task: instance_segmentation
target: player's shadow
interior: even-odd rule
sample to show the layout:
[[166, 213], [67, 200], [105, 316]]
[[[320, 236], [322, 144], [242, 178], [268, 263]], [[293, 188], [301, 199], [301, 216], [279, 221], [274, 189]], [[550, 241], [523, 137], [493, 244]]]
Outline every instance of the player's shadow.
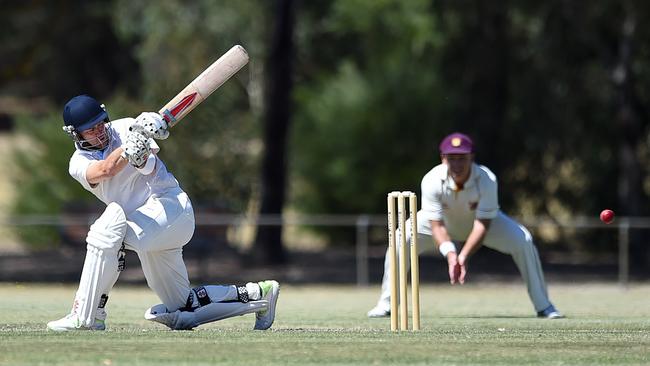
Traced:
[[444, 318], [461, 319], [533, 319], [537, 317], [530, 315], [514, 315], [492, 314], [486, 314], [488, 315], [484, 315], [454, 316], [444, 316]]

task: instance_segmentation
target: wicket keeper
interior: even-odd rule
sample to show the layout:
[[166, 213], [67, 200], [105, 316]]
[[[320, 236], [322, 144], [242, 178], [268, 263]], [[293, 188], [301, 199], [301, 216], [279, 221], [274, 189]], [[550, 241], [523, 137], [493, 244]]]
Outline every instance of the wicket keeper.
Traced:
[[[474, 162], [474, 148], [472, 140], [466, 135], [461, 133], [452, 133], [443, 139], [439, 146], [442, 163], [431, 170], [423, 177], [421, 184], [422, 207], [417, 213], [418, 231], [418, 243], [432, 243], [441, 255], [447, 259], [450, 284], [464, 283], [467, 272], [467, 264], [474, 253], [483, 245], [511, 256], [520, 272], [527, 287], [528, 293], [538, 317], [552, 319], [564, 317], [550, 302], [539, 257], [531, 235], [527, 229], [499, 210], [496, 176], [486, 167]], [[390, 316], [390, 276], [388, 255], [386, 255], [381, 295], [376, 306], [367, 313], [370, 318]], [[410, 245], [410, 233], [407, 233], [407, 245]], [[402, 245], [397, 234], [397, 247]], [[464, 243], [459, 251], [456, 243]], [[426, 249], [426, 245], [421, 245], [418, 250]]]

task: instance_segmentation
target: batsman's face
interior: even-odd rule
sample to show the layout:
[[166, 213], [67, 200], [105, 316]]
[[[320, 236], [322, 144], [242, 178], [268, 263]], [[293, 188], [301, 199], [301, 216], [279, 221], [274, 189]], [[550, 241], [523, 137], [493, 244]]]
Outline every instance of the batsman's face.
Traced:
[[80, 143], [89, 147], [100, 150], [105, 148], [108, 144], [109, 140], [108, 132], [105, 123], [100, 123], [91, 128], [86, 130], [80, 131], [81, 140]]
[[473, 154], [449, 154], [447, 155], [441, 155], [442, 162], [448, 166], [448, 173], [456, 183], [462, 184], [466, 182], [469, 178], [474, 157]]

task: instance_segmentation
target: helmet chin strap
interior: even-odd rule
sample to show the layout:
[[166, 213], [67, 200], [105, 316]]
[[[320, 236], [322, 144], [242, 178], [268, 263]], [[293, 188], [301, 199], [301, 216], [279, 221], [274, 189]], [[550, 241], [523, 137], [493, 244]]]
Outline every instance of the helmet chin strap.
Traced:
[[92, 144], [86, 140], [83, 140], [78, 144], [81, 149], [93, 151], [99, 151], [104, 149], [107, 145], [106, 143], [106, 146], [102, 146], [100, 145], [98, 146], [94, 144]]
[[112, 133], [109, 128], [111, 123], [108, 121], [104, 121], [105, 129], [103, 134], [94, 137], [90, 140], [86, 140], [81, 138], [80, 134], [75, 130], [73, 126], [64, 126], [63, 129], [73, 140], [77, 148], [88, 151], [99, 151], [103, 150], [109, 146], [112, 138]]
[[97, 151], [105, 149], [109, 145], [110, 139], [107, 131], [106, 133], [100, 136], [96, 136], [91, 140], [80, 140], [80, 144], [83, 149]]

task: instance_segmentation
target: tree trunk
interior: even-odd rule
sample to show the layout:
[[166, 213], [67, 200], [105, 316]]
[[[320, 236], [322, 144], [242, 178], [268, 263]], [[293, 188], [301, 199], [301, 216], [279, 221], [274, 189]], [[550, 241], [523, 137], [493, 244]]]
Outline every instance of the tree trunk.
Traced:
[[489, 2], [477, 1], [475, 3], [476, 20], [471, 26], [470, 32], [474, 41], [470, 45], [468, 60], [473, 64], [480, 59], [481, 67], [468, 67], [471, 79], [467, 91], [467, 104], [466, 109], [461, 118], [460, 124], [464, 130], [471, 133], [476, 140], [477, 152], [477, 161], [486, 165], [499, 176], [503, 171], [504, 158], [498, 154], [502, 151], [501, 134], [506, 116], [506, 108], [508, 101], [508, 66], [509, 52], [507, 2]]
[[[266, 111], [264, 121], [264, 143], [265, 149], [262, 162], [261, 191], [261, 200], [260, 215], [281, 215], [285, 199], [287, 168], [287, 142], [290, 123], [291, 105], [293, 43], [294, 5], [292, 0], [276, 0], [274, 6], [275, 22], [270, 50], [266, 65], [267, 75], [265, 102]], [[259, 226], [254, 246], [253, 258], [264, 264], [277, 264], [286, 262], [286, 255], [282, 241], [282, 226]]]
[[[620, 132], [619, 155], [620, 168], [618, 183], [618, 191], [619, 213], [626, 216], [640, 216], [644, 214], [642, 204], [644, 197], [642, 186], [642, 178], [640, 162], [636, 154], [637, 145], [642, 144], [643, 128], [638, 111], [635, 107], [636, 96], [634, 90], [632, 60], [636, 22], [634, 11], [626, 6], [618, 50], [618, 61], [612, 75], [617, 94], [615, 102], [617, 124]], [[645, 265], [648, 261], [648, 253], [642, 233], [632, 231], [630, 237], [631, 250], [630, 257], [635, 263], [634, 269]]]

